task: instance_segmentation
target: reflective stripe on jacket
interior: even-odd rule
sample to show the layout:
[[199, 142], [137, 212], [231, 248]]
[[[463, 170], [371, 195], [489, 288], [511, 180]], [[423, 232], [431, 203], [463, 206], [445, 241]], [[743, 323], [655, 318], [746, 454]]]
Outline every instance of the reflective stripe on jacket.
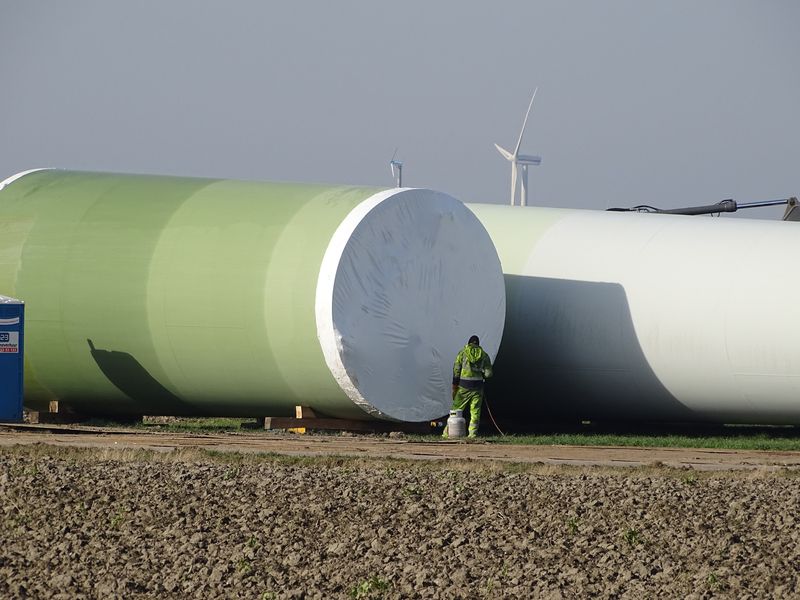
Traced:
[[486, 353], [480, 346], [468, 344], [459, 352], [454, 362], [453, 377], [453, 384], [458, 384], [467, 389], [479, 389], [482, 385], [484, 380], [492, 376], [492, 368], [491, 361]]

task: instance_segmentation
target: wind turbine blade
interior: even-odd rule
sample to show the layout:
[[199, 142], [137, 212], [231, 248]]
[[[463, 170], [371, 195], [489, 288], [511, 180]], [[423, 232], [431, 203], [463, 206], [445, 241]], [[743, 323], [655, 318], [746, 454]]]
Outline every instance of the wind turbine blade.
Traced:
[[534, 91], [528, 107], [520, 134], [514, 152], [514, 156], [517, 156], [519, 151], [525, 130], [527, 122], [536, 94], [538, 91], [538, 86]]
[[517, 166], [516, 161], [512, 160], [511, 179], [511, 205], [513, 206], [515, 204], [517, 181]]
[[390, 162], [392, 162], [395, 160], [397, 153], [399, 149], [399, 147], [396, 147], [393, 154], [391, 159]]
[[503, 148], [497, 144], [495, 144], [495, 146], [502, 156], [508, 160], [513, 160], [513, 155], [507, 150]]

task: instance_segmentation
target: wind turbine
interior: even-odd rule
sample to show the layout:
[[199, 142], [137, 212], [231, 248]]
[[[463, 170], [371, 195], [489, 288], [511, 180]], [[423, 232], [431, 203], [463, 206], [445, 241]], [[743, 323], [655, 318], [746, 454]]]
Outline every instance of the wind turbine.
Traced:
[[390, 170], [398, 188], [402, 187], [402, 174], [403, 162], [396, 159], [398, 148], [396, 148], [390, 162]]
[[517, 183], [518, 169], [521, 169], [522, 178], [521, 183], [520, 206], [526, 206], [528, 197], [528, 166], [533, 165], [540, 165], [542, 160], [540, 156], [526, 155], [520, 155], [519, 150], [521, 145], [527, 122], [538, 87], [533, 92], [525, 117], [514, 152], [512, 153], [497, 144], [495, 146], [502, 156], [511, 162], [511, 206], [515, 205]]

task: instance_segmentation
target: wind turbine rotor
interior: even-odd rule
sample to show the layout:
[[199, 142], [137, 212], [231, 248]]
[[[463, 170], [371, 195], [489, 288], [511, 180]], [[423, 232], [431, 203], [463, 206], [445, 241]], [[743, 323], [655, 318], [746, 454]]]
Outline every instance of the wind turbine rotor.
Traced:
[[513, 155], [518, 156], [519, 151], [522, 141], [526, 126], [533, 104], [536, 94], [538, 91], [538, 86], [534, 91], [531, 98], [519, 136]]
[[501, 155], [505, 158], [510, 161], [514, 159], [514, 157], [512, 153], [495, 143], [495, 146]]

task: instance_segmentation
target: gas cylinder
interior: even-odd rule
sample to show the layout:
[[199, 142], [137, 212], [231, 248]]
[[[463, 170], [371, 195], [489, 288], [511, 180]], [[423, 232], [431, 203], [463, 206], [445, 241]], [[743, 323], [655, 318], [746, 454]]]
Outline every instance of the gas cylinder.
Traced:
[[462, 410], [450, 410], [446, 426], [449, 438], [456, 438], [465, 437], [466, 433], [466, 422], [463, 416]]

